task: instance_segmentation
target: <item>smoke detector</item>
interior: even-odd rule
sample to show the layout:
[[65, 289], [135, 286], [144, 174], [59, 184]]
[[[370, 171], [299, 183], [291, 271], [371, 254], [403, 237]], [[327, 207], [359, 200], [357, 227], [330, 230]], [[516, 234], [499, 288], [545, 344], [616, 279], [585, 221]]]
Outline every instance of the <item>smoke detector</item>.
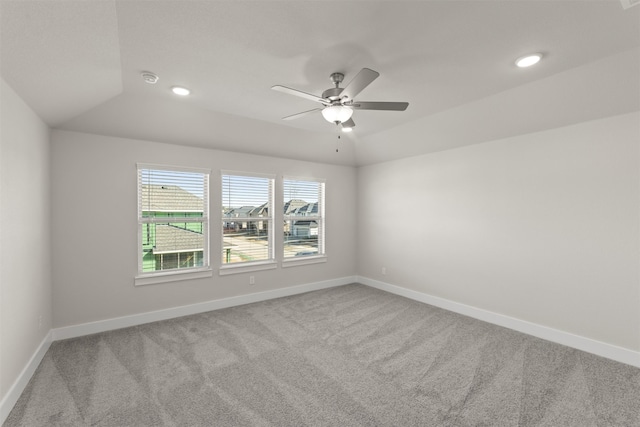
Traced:
[[151, 72], [146, 71], [141, 73], [141, 75], [144, 81], [149, 84], [155, 84], [159, 80], [158, 76]]

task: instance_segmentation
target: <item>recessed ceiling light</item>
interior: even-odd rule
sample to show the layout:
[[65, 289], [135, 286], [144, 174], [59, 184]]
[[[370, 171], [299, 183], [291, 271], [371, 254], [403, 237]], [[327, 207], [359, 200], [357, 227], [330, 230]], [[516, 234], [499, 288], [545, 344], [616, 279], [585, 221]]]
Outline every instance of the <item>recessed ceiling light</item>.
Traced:
[[174, 94], [182, 96], [186, 96], [190, 94], [190, 90], [186, 88], [177, 86], [175, 86], [171, 88], [171, 89]]
[[543, 55], [539, 53], [535, 53], [518, 58], [515, 62], [517, 66], [523, 68], [531, 66], [536, 64], [541, 60], [542, 56]]

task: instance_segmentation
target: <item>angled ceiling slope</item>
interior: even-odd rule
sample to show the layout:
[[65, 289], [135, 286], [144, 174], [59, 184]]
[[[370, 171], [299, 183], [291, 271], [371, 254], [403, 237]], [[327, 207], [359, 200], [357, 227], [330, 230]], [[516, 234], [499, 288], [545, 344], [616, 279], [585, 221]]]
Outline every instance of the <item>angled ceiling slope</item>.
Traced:
[[1, 68], [2, 76], [36, 112], [49, 125], [55, 127], [122, 92], [121, 68], [116, 10], [114, 2], [91, 2], [55, 1], [2, 1], [0, 5], [1, 19], [0, 26]]
[[[620, 2], [609, 0], [552, 2], [535, 0], [489, 1], [347, 1], [337, 4], [323, 1], [244, 2], [232, 1], [0, 1], [1, 75], [49, 125], [56, 128], [340, 164], [364, 164], [479, 142], [494, 136], [529, 132], [638, 109], [637, 71], [640, 60], [640, 7], [623, 8]], [[271, 85], [280, 84], [317, 94], [332, 86], [329, 76], [335, 72], [344, 73], [346, 83], [364, 66], [380, 72], [381, 76], [361, 93], [358, 100], [407, 100], [411, 105], [406, 112], [355, 111], [356, 131], [342, 138], [343, 148], [336, 154], [337, 131], [318, 114], [291, 121], [281, 121], [284, 116], [316, 107], [313, 103], [270, 90]], [[543, 62], [530, 69], [517, 69], [514, 59], [529, 52], [543, 52]], [[191, 96], [177, 99], [168, 89], [175, 84], [191, 88]], [[161, 77], [156, 85], [145, 84], [139, 74], [149, 69]], [[486, 108], [493, 105], [500, 114], [499, 120], [486, 116]], [[534, 91], [533, 95], [524, 106], [519, 95]], [[544, 116], [549, 104], [556, 106], [553, 118]], [[451, 121], [459, 133], [446, 131]], [[524, 110], [532, 120], [522, 120]], [[467, 133], [485, 136], [468, 138]]]

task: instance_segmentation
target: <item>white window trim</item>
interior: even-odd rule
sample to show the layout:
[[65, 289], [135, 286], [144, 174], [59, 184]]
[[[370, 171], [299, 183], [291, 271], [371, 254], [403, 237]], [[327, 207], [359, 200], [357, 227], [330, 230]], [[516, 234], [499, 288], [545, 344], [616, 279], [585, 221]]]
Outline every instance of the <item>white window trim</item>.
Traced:
[[319, 207], [319, 215], [307, 216], [283, 216], [284, 221], [301, 221], [309, 220], [318, 222], [319, 232], [323, 234], [319, 242], [318, 255], [312, 255], [301, 257], [286, 257], [284, 254], [284, 245], [281, 250], [282, 264], [283, 268], [309, 264], [313, 264], [327, 262], [326, 247], [326, 218], [325, 214], [326, 194], [326, 180], [321, 178], [305, 177], [299, 177], [287, 175], [283, 175], [280, 187], [280, 191], [283, 195], [284, 180], [316, 182], [323, 185], [322, 196], [323, 200]]
[[219, 274], [220, 276], [243, 273], [259, 271], [265, 270], [276, 269], [278, 265], [276, 260], [272, 260], [268, 261], [250, 261], [242, 263], [228, 264], [222, 265], [219, 269]]
[[269, 179], [276, 180], [277, 176], [276, 174], [272, 174], [255, 172], [240, 171], [230, 170], [220, 170], [220, 177], [227, 175], [239, 176], [252, 177]]
[[[230, 264], [221, 264], [218, 270], [220, 276], [235, 274], [265, 270], [276, 269], [278, 265], [276, 258], [276, 254], [275, 247], [276, 247], [274, 230], [275, 222], [274, 208], [275, 204], [275, 190], [277, 183], [277, 174], [256, 173], [243, 171], [220, 170], [220, 185], [222, 185], [222, 178], [224, 175], [271, 179], [269, 201], [270, 199], [269, 216], [265, 218], [249, 217], [237, 217], [233, 218], [234, 222], [253, 221], [253, 222], [264, 221], [268, 221], [271, 225], [268, 229], [268, 241], [270, 242], [269, 253], [269, 260], [249, 261]], [[224, 232], [222, 229], [220, 243], [220, 249], [224, 248]], [[225, 221], [225, 217], [221, 217], [220, 226], [222, 228]]]
[[[211, 169], [147, 163], [138, 162], [136, 165], [136, 188], [138, 225], [137, 228], [137, 258], [138, 272], [134, 279], [134, 286], [138, 286], [187, 280], [210, 277], [214, 276], [210, 259], [210, 199]], [[197, 267], [180, 269], [164, 270], [153, 272], [141, 273], [141, 267], [142, 259], [140, 252], [142, 245], [142, 235], [141, 228], [144, 223], [160, 223], [167, 222], [167, 218], [145, 218], [140, 216], [141, 213], [139, 203], [140, 199], [138, 183], [140, 169], [168, 170], [169, 171], [197, 173], [206, 175], [207, 182], [205, 212], [207, 216], [201, 217], [171, 217], [171, 221], [201, 222], [206, 229], [207, 233], [203, 249], [203, 260], [208, 264], [204, 267]]]
[[143, 163], [140, 162], [136, 163], [137, 169], [156, 169], [173, 171], [178, 172], [184, 172], [199, 173], [204, 174], [211, 175], [211, 169], [203, 168], [169, 165], [161, 164]]
[[211, 268], [192, 268], [179, 270], [174, 269], [170, 270], [164, 270], [160, 272], [149, 275], [148, 274], [136, 276], [134, 279], [134, 285], [139, 286], [162, 283], [195, 279], [211, 277], [213, 276], [213, 272]]
[[286, 268], [312, 264], [327, 263], [327, 255], [318, 255], [316, 256], [292, 257], [284, 258], [281, 263], [282, 268]]

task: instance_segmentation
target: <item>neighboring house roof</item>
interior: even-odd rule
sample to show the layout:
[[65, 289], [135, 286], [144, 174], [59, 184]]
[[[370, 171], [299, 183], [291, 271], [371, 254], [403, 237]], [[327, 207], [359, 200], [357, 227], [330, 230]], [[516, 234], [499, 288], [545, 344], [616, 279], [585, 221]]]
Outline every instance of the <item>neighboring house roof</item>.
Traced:
[[308, 227], [306, 226], [313, 227], [317, 227], [318, 225], [317, 221], [313, 220], [301, 220], [299, 221], [295, 221], [293, 225], [295, 227]]
[[264, 203], [264, 204], [260, 206], [255, 208], [249, 212], [249, 216], [253, 217], [264, 216], [268, 216], [268, 203]]
[[156, 231], [155, 245], [153, 249], [153, 254], [166, 253], [170, 253], [190, 251], [203, 251], [204, 243], [203, 235], [199, 233], [169, 225], [161, 224], [156, 224]]
[[263, 205], [257, 207], [249, 206], [244, 206], [239, 208], [235, 208], [229, 209], [224, 213], [224, 217], [229, 219], [238, 218], [246, 218], [264, 216], [268, 216], [268, 203], [264, 203]]
[[318, 211], [318, 204], [317, 202], [315, 203], [310, 203], [300, 207], [294, 210], [291, 214], [294, 215], [304, 216], [307, 215], [317, 215]]
[[225, 213], [225, 216], [229, 218], [246, 217], [248, 217], [251, 211], [255, 209], [255, 207], [251, 206], [244, 206], [237, 208], [233, 208], [229, 210]]
[[284, 204], [284, 213], [285, 215], [290, 214], [297, 209], [303, 206], [307, 205], [307, 202], [303, 200], [299, 199], [292, 199]]
[[203, 212], [203, 199], [202, 199], [178, 186], [170, 185], [142, 184], [142, 210], [152, 212]]

